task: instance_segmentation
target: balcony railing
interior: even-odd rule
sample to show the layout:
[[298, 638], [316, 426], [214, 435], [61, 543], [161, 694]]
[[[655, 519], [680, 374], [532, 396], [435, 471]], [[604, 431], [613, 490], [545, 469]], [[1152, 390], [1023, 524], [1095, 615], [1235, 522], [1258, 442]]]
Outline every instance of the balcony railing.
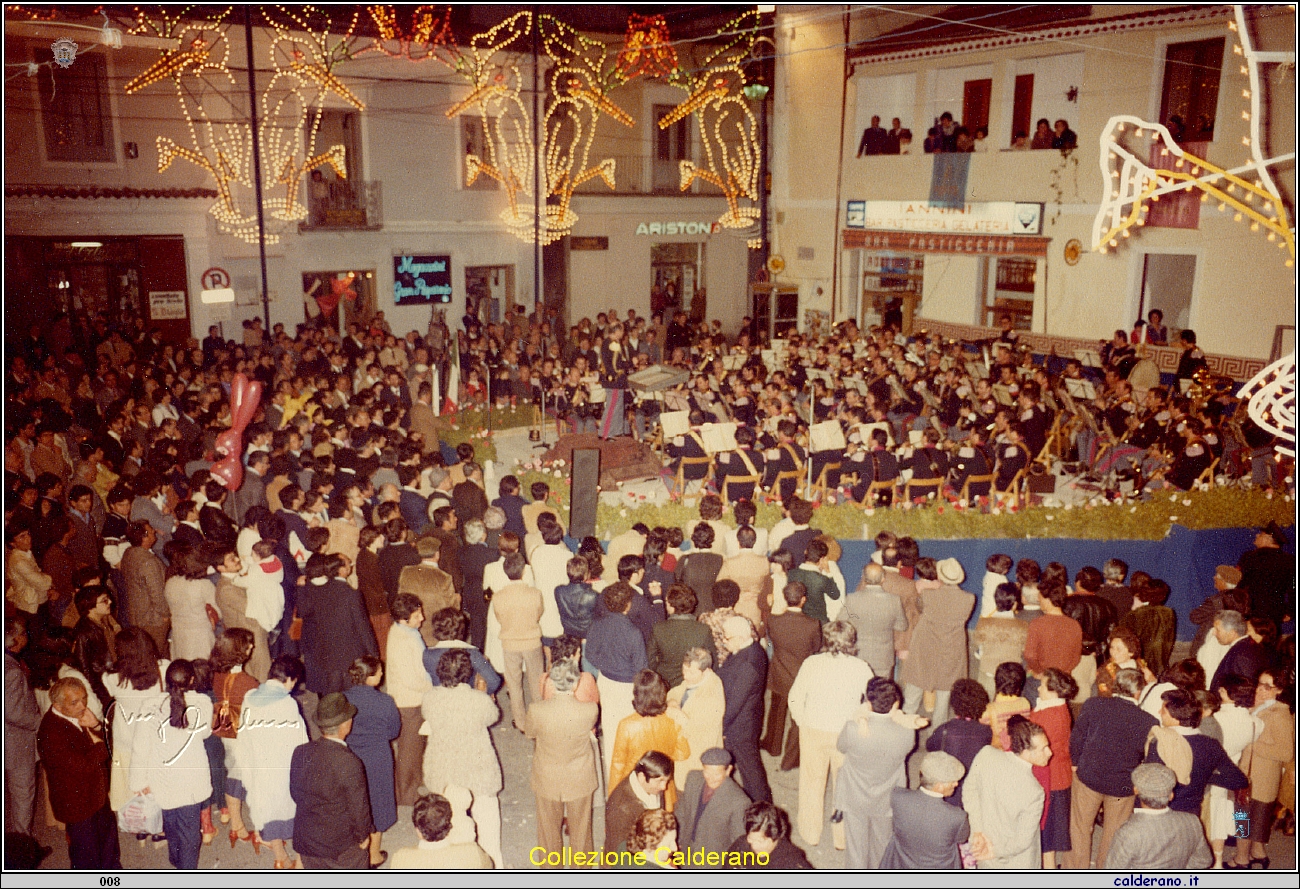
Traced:
[[378, 181], [343, 180], [326, 182], [310, 182], [307, 187], [308, 218], [299, 224], [299, 231], [376, 230], [382, 228], [382, 183]]
[[[717, 196], [722, 192], [708, 184], [697, 180], [685, 193], [680, 190], [680, 170], [679, 161], [661, 161], [654, 157], [643, 155], [615, 155], [615, 186], [612, 191], [602, 178], [596, 177], [576, 188], [577, 194], [654, 194], [675, 195], [688, 194]], [[592, 164], [599, 159], [593, 154]]]

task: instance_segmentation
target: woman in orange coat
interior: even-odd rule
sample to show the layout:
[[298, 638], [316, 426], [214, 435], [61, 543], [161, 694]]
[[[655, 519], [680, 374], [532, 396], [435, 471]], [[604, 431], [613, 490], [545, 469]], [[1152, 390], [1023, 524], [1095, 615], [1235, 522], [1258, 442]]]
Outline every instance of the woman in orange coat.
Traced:
[[[679, 716], [669, 714], [667, 704], [667, 685], [657, 673], [647, 669], [640, 672], [633, 681], [633, 705], [635, 713], [622, 719], [618, 725], [611, 757], [609, 787], [616, 787], [633, 769], [642, 756], [649, 751], [658, 751], [679, 762], [689, 757], [691, 750]], [[665, 792], [665, 807], [671, 811], [675, 804], [676, 788], [671, 782]]]

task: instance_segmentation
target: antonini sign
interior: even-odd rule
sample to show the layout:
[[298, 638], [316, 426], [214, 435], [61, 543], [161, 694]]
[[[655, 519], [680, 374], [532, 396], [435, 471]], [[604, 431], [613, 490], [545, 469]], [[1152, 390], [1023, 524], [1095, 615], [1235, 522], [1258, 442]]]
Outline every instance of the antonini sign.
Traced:
[[846, 228], [857, 229], [967, 235], [1037, 236], [1041, 233], [1043, 204], [1034, 202], [991, 202], [968, 204], [958, 207], [944, 207], [921, 201], [851, 201], [846, 204]]
[[713, 221], [700, 222], [692, 221], [673, 221], [669, 222], [644, 222], [638, 223], [635, 231], [635, 235], [709, 235], [722, 229], [720, 223]]

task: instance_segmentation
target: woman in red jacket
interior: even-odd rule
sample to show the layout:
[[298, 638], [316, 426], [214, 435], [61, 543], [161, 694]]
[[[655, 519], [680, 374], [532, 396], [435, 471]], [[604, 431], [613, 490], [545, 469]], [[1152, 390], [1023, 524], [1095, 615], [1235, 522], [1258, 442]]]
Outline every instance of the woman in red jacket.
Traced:
[[1041, 846], [1044, 869], [1055, 869], [1056, 853], [1069, 851], [1071, 847], [1070, 829], [1071, 789], [1073, 772], [1070, 750], [1071, 716], [1068, 704], [1078, 693], [1077, 683], [1069, 674], [1055, 668], [1048, 668], [1043, 675], [1036, 706], [1028, 718], [1045, 729], [1053, 754], [1047, 766], [1034, 766], [1033, 771], [1048, 797], [1041, 824]]

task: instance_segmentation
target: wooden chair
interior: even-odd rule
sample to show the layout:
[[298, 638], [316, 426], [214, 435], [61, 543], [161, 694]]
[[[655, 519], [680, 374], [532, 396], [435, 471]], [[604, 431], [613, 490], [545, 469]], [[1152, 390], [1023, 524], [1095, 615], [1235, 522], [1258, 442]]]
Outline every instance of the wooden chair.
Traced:
[[838, 472], [841, 468], [841, 463], [837, 462], [824, 465], [822, 470], [814, 484], [810, 492], [810, 499], [816, 500], [824, 498], [828, 491], [828, 474], [831, 472]]
[[913, 499], [913, 489], [919, 489], [924, 495], [933, 492], [937, 498], [942, 492], [942, 487], [945, 480], [941, 478], [933, 479], [911, 479], [903, 484], [904, 499], [910, 503]]
[[771, 493], [779, 499], [784, 500], [781, 494], [783, 481], [788, 480], [794, 481], [795, 485], [794, 495], [802, 498], [806, 482], [806, 466], [794, 470], [778, 472], [771, 487]]
[[1010, 495], [1012, 504], [1018, 508], [1021, 506], [1022, 490], [1026, 483], [1027, 473], [1027, 468], [1021, 468], [1015, 475], [1006, 489], [999, 491], [996, 487], [996, 480], [991, 487], [991, 492], [998, 496], [999, 502], [1001, 502], [1004, 495]]
[[1044, 445], [1032, 462], [1041, 463], [1050, 471], [1051, 467], [1051, 458], [1060, 454], [1059, 442], [1061, 431], [1061, 416], [1058, 412], [1045, 439]]
[[[712, 467], [712, 458], [708, 456], [702, 457], [684, 457], [680, 459], [677, 471], [674, 490], [684, 499], [688, 496], [687, 491], [687, 485], [699, 481], [699, 492], [703, 491]], [[686, 466], [706, 466], [705, 476], [701, 479], [688, 482], [685, 478], [684, 470]]]
[[1213, 487], [1215, 482], [1216, 471], [1220, 461], [1219, 458], [1215, 458], [1212, 462], [1197, 478], [1196, 483], [1198, 485], [1203, 483]]
[[889, 492], [892, 497], [895, 492], [897, 479], [885, 481], [876, 481], [871, 483], [861, 504], [858, 504], [864, 508], [878, 506], [880, 492]]
[[734, 502], [730, 495], [729, 490], [731, 485], [752, 484], [754, 493], [761, 490], [762, 481], [760, 476], [756, 475], [749, 475], [747, 476], [729, 476], [725, 478], [722, 484], [720, 492], [724, 503], [729, 503]]
[[987, 484], [991, 495], [996, 477], [992, 472], [988, 474], [976, 476], [967, 476], [960, 493], [960, 499], [966, 501], [969, 505], [971, 502], [970, 487], [974, 484]]

